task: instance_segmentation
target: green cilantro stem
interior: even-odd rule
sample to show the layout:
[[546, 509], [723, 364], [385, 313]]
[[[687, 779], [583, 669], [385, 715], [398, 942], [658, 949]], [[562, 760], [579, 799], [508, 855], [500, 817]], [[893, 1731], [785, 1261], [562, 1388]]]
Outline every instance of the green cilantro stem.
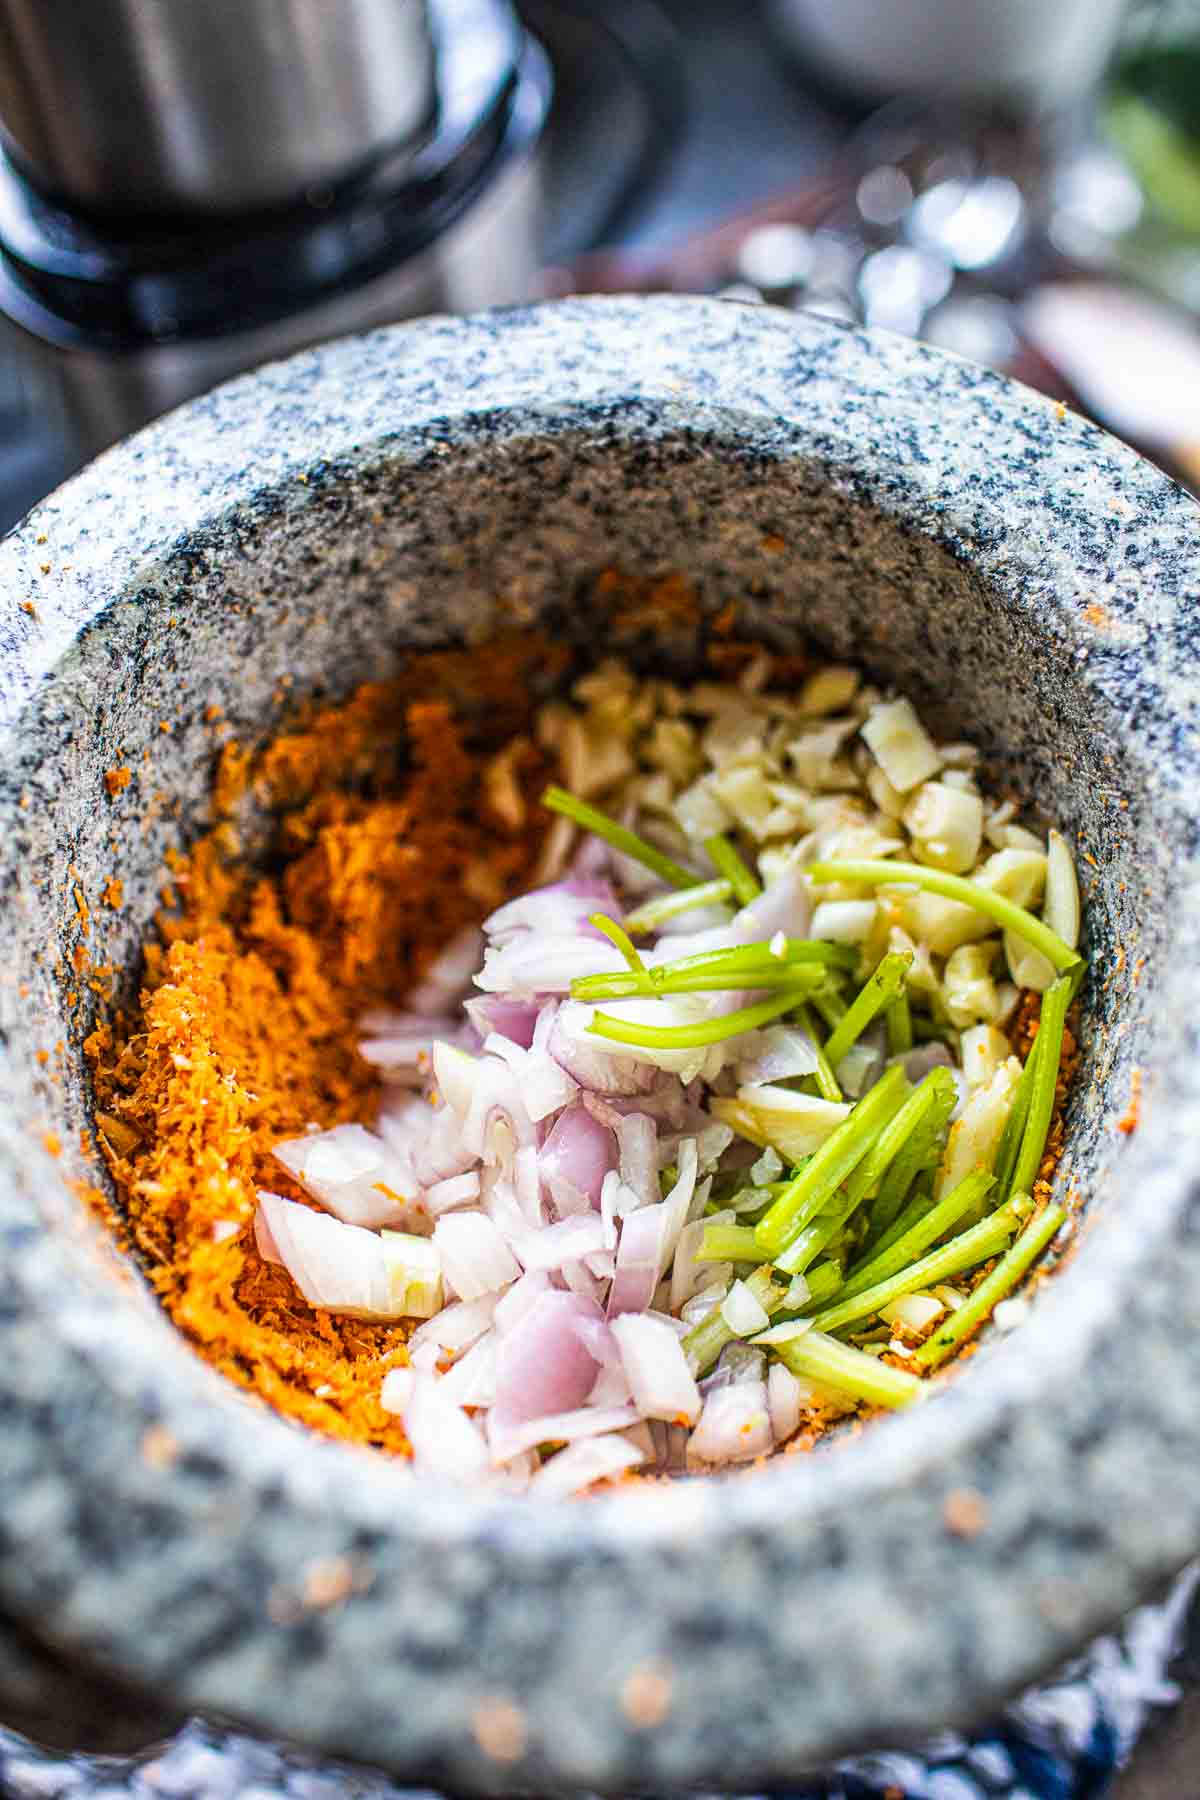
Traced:
[[794, 1008], [800, 996], [793, 986], [783, 993], [722, 1016], [685, 1025], [660, 1027], [627, 1021], [603, 1012], [596, 1012], [588, 1029], [590, 1033], [611, 1041], [647, 1048], [680, 1049], [705, 1047], [735, 1037], [769, 1022]]
[[649, 974], [641, 956], [623, 927], [616, 921], [602, 913], [598, 912], [589, 916], [589, 924], [603, 933], [625, 958], [631, 971], [649, 981]]
[[877, 1187], [887, 1170], [913, 1134], [928, 1117], [953, 1108], [957, 1098], [957, 1089], [950, 1071], [944, 1068], [931, 1069], [884, 1128], [847, 1183], [847, 1193], [856, 1205]]
[[760, 1262], [761, 1253], [756, 1241], [754, 1227], [723, 1223], [706, 1224], [700, 1247], [696, 1252], [696, 1260], [700, 1262]]
[[615, 849], [641, 863], [674, 887], [686, 889], [697, 885], [697, 877], [633, 832], [593, 806], [554, 784], [546, 788], [541, 797], [543, 805], [603, 839]]
[[872, 1212], [868, 1242], [882, 1239], [902, 1211], [914, 1181], [938, 1147], [957, 1100], [957, 1090], [953, 1085], [949, 1091], [939, 1087], [934, 1103], [891, 1163], [881, 1182]]
[[994, 1161], [998, 1190], [1001, 1197], [1006, 1198], [1014, 1192], [1013, 1179], [1028, 1117], [1031, 1097], [1036, 1080], [1040, 1031], [1028, 1053], [999, 1143]]
[[816, 1010], [830, 1031], [835, 1030], [847, 1011], [847, 1002], [839, 991], [828, 990], [813, 996], [813, 1004]]
[[725, 903], [733, 897], [732, 884], [726, 879], [704, 882], [684, 890], [678, 890], [654, 897], [627, 915], [623, 922], [627, 932], [643, 935], [655, 931], [663, 924], [697, 908]]
[[957, 1311], [953, 1312], [916, 1352], [916, 1360], [929, 1370], [936, 1369], [962, 1345], [991, 1314], [995, 1307], [1016, 1285], [1058, 1232], [1066, 1217], [1065, 1209], [1053, 1204], [1028, 1223], [1000, 1261]]
[[[712, 1311], [696, 1324], [682, 1340], [683, 1351], [694, 1376], [702, 1376], [713, 1366], [724, 1348], [733, 1340], [735, 1335], [722, 1318], [719, 1299]], [[785, 1289], [774, 1283], [769, 1266], [761, 1266], [746, 1278], [746, 1286], [770, 1317], [783, 1305]]]
[[857, 1203], [848, 1200], [840, 1193], [832, 1203], [824, 1208], [792, 1238], [775, 1260], [776, 1267], [790, 1276], [805, 1273], [845, 1226], [855, 1209]]
[[631, 972], [579, 977], [571, 983], [572, 998], [593, 1002], [649, 995], [666, 996], [683, 993], [736, 991], [744, 989], [792, 990], [799, 1001], [826, 979], [826, 971], [816, 964], [787, 964], [773, 959], [770, 963], [727, 971], [703, 969], [675, 974], [656, 969], [647, 970], [645, 978]]
[[844, 1097], [842, 1090], [818, 1036], [814, 1022], [807, 1006], [801, 1006], [797, 1012], [797, 1021], [806, 1033], [814, 1047], [816, 1057], [815, 1084], [820, 1097], [837, 1104], [843, 1103]]
[[728, 880], [740, 905], [745, 906], [761, 896], [762, 888], [734, 845], [725, 835], [718, 833], [703, 840], [703, 848], [720, 875]]
[[832, 1331], [876, 1313], [884, 1306], [908, 1293], [939, 1283], [989, 1258], [1001, 1250], [1018, 1227], [1019, 1217], [1014, 1203], [1010, 1202], [979, 1224], [971, 1227], [927, 1255], [853, 1295], [843, 1294], [833, 1306], [815, 1315], [814, 1328], [824, 1331]]
[[868, 1262], [880, 1257], [888, 1250], [928, 1213], [934, 1205], [931, 1181], [921, 1180], [896, 1217], [874, 1237], [869, 1231], [859, 1258], [859, 1267], [866, 1267]]
[[902, 988], [899, 994], [886, 1010], [886, 1023], [889, 1053], [894, 1056], [903, 1054], [912, 1049], [913, 1043], [912, 1017], [906, 989]]
[[835, 1070], [845, 1054], [880, 1012], [891, 1005], [903, 990], [906, 973], [912, 962], [912, 954], [908, 952], [893, 952], [885, 955], [834, 1030], [825, 1047], [827, 1057]]
[[1059, 977], [1043, 995], [1036, 1042], [1036, 1061], [1023, 1135], [1012, 1178], [1012, 1191], [1032, 1192], [1043, 1155], [1052, 1115], [1061, 1058], [1066, 1015], [1073, 993], [1071, 976]]
[[869, 1151], [876, 1137], [905, 1100], [910, 1087], [900, 1066], [894, 1064], [856, 1105], [779, 1197], [755, 1229], [763, 1254], [773, 1259], [828, 1204], [835, 1191]]
[[1077, 966], [1083, 959], [1048, 926], [1025, 909], [996, 892], [961, 876], [946, 873], [921, 864], [878, 860], [854, 861], [837, 860], [812, 863], [807, 872], [814, 883], [855, 883], [865, 885], [911, 885], [977, 909], [995, 920], [1002, 928], [1016, 933], [1043, 953], [1060, 974]]
[[833, 1259], [827, 1259], [803, 1272], [809, 1294], [804, 1305], [816, 1307], [833, 1298], [842, 1285], [843, 1273], [841, 1265]]
[[941, 1237], [973, 1206], [986, 1196], [994, 1185], [994, 1177], [982, 1170], [974, 1170], [948, 1194], [913, 1223], [907, 1231], [854, 1272], [846, 1284], [843, 1296], [847, 1300], [874, 1287], [904, 1268]]
[[815, 1328], [798, 1337], [772, 1346], [776, 1355], [792, 1373], [801, 1378], [817, 1381], [834, 1388], [848, 1397], [872, 1405], [891, 1408], [907, 1406], [922, 1397], [923, 1385], [918, 1377], [897, 1369], [849, 1345], [842, 1344]]

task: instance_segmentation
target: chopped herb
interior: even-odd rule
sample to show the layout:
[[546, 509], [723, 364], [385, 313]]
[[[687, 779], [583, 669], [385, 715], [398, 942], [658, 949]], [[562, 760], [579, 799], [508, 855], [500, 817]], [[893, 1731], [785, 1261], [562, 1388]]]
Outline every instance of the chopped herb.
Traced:
[[769, 999], [720, 1017], [672, 1027], [659, 1027], [626, 1021], [598, 1011], [587, 1029], [596, 1036], [635, 1047], [677, 1049], [706, 1047], [752, 1030], [793, 1009], [797, 1002], [797, 992], [792, 989]]
[[642, 935], [655, 931], [662, 925], [694, 909], [725, 903], [733, 897], [732, 884], [726, 879], [695, 884], [692, 888], [667, 893], [653, 898], [625, 916], [624, 925], [628, 932]]
[[1027, 1224], [997, 1265], [978, 1286], [959, 1309], [951, 1314], [916, 1353], [916, 1360], [928, 1370], [938, 1368], [989, 1317], [997, 1303], [1008, 1294], [1058, 1232], [1066, 1217], [1063, 1207], [1053, 1205]]
[[913, 960], [910, 952], [895, 952], [885, 955], [835, 1028], [825, 1047], [827, 1057], [835, 1070], [845, 1054], [879, 1013], [892, 1004], [903, 990], [906, 974]]
[[918, 1377], [897, 1369], [868, 1354], [814, 1329], [798, 1337], [775, 1345], [775, 1353], [790, 1371], [799, 1377], [824, 1383], [850, 1398], [867, 1404], [892, 1408], [905, 1407], [923, 1396], [923, 1384]]
[[723, 834], [716, 834], [704, 840], [703, 847], [719, 874], [728, 880], [739, 903], [745, 907], [761, 895], [762, 888], [742, 858], [735, 845]]
[[589, 804], [556, 785], [549, 785], [542, 794], [543, 805], [603, 839], [619, 852], [639, 862], [673, 886], [685, 889], [697, 885], [697, 877], [623, 825]]
[[945, 873], [922, 864], [905, 862], [833, 860], [813, 863], [807, 871], [814, 882], [914, 886], [975, 908], [991, 917], [1005, 930], [1011, 930], [1043, 953], [1059, 973], [1076, 968], [1082, 961], [1077, 952], [1032, 913], [996, 892], [962, 876]]

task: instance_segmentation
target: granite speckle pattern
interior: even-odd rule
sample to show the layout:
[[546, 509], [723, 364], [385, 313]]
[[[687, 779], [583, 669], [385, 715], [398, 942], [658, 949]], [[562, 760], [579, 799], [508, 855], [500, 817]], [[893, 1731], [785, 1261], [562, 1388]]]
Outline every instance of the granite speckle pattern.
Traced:
[[[403, 327], [302, 355], [231, 384], [105, 455], [42, 506], [0, 551], [0, 1609], [58, 1653], [164, 1699], [460, 1791], [766, 1784], [868, 1743], [904, 1740], [988, 1710], [1125, 1611], [1200, 1544], [1200, 1249], [1194, 1229], [1200, 1159], [1200, 896], [1197, 892], [1200, 524], [1189, 498], [1108, 436], [990, 373], [906, 342], [757, 308], [675, 298], [576, 302]], [[314, 686], [340, 694], [427, 642], [484, 642], [498, 621], [536, 619], [603, 647], [589, 582], [605, 566], [684, 571], [714, 608], [735, 596], [766, 641], [814, 638], [898, 682], [987, 749], [997, 773], [1077, 837], [1088, 879], [1088, 1041], [1062, 1184], [1090, 1195], [1089, 1224], [1069, 1268], [1039, 1295], [1027, 1326], [986, 1349], [931, 1402], [820, 1455], [784, 1459], [754, 1480], [694, 1483], [551, 1509], [441, 1489], [367, 1453], [313, 1439], [255, 1408], [191, 1354], [64, 1185], [89, 1105], [79, 1046], [95, 1001], [72, 967], [88, 905], [87, 953], [131, 976], [170, 847], [203, 828], [217, 705], [240, 736], [260, 739]], [[655, 1730], [637, 1730], [621, 1703], [628, 1676], [649, 1663], [669, 1674], [672, 1704]], [[335, 1607], [305, 1605], [305, 1570], [346, 1558], [353, 1591]], [[946, 1497], [966, 1487], [983, 1495], [987, 1527], [968, 1540], [945, 1528]], [[523, 1714], [513, 1761], [487, 1754], [497, 1700]], [[1130, 1140], [1115, 1132], [1135, 1064], [1144, 1070], [1143, 1125]], [[682, 669], [687, 647], [664, 636], [643, 651]], [[126, 883], [119, 914], [98, 899], [110, 872]], [[178, 1448], [172, 1460], [144, 1453], [155, 1426]], [[102, 775], [129, 766], [131, 786], [110, 801]]]

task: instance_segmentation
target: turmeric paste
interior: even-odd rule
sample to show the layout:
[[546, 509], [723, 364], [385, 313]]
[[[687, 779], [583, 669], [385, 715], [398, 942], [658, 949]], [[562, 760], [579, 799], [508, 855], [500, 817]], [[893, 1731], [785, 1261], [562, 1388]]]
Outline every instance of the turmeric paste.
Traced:
[[[454, 933], [527, 884], [544, 831], [532, 804], [498, 818], [480, 801], [485, 767], [529, 719], [538, 676], [554, 673], [557, 654], [531, 638], [513, 639], [471, 661], [470, 710], [450, 704], [466, 687], [466, 654], [447, 652], [423, 657], [396, 682], [367, 685], [343, 705], [315, 710], [255, 756], [227, 744], [213, 785], [218, 822], [171, 870], [178, 909], [159, 918], [159, 940], [146, 946], [143, 989], [136, 1009], [99, 1025], [86, 1045], [94, 1070], [97, 1137], [116, 1187], [119, 1221], [171, 1318], [212, 1364], [284, 1414], [324, 1433], [404, 1453], [401, 1421], [378, 1404], [383, 1373], [405, 1359], [404, 1328], [334, 1316], [308, 1308], [284, 1272], [261, 1261], [250, 1229], [258, 1186], [305, 1199], [270, 1153], [272, 1144], [316, 1126], [373, 1118], [378, 1078], [355, 1050], [359, 1017], [370, 1005], [395, 1004]], [[273, 820], [268, 873], [252, 874], [241, 856], [236, 815], [253, 798]], [[518, 791], [535, 796], [546, 770], [528, 739], [515, 758]]]

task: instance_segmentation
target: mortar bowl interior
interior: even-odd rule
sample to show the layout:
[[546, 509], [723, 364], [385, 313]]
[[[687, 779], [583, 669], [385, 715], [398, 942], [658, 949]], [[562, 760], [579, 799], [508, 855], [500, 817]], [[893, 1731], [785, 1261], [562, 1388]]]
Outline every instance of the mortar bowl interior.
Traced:
[[[716, 302], [586, 302], [405, 328], [304, 355], [230, 385], [98, 460], [0, 547], [7, 664], [0, 763], [0, 1044], [0, 1608], [80, 1663], [187, 1706], [458, 1788], [734, 1786], [787, 1778], [831, 1755], [977, 1718], [1141, 1598], [1200, 1543], [1200, 1408], [1195, 1407], [1200, 1266], [1188, 1226], [1198, 1166], [1195, 646], [1184, 603], [1200, 586], [1200, 536], [1187, 498], [1104, 434], [986, 372], [902, 342]], [[691, 627], [647, 615], [619, 646], [597, 580], [605, 572], [680, 575], [708, 613], [736, 601], [741, 631], [781, 650], [814, 646], [909, 694], [945, 734], [980, 745], [990, 778], [1077, 845], [1091, 973], [1059, 1191], [1084, 1205], [1072, 1253], [1019, 1330], [992, 1341], [928, 1403], [746, 1478], [696, 1480], [552, 1507], [418, 1483], [384, 1458], [305, 1435], [251, 1402], [194, 1356], [71, 1185], [99, 1178], [77, 1147], [92, 1106], [83, 1042], [98, 1013], [87, 970], [112, 966], [118, 1003], [133, 996], [170, 853], [210, 823], [214, 708], [245, 746], [267, 743], [309, 695], [339, 699], [430, 645], [473, 647], [518, 624], [685, 679], [694, 665]], [[305, 1606], [305, 1572], [332, 1563], [354, 1572], [335, 1606]], [[649, 1723], [630, 1700], [648, 1670], [664, 1703]], [[954, 1497], [979, 1496], [981, 1529], [956, 1534]], [[1137, 1132], [1120, 1131], [1137, 1070], [1143, 1099]], [[119, 912], [97, 904], [110, 875], [124, 884]], [[132, 769], [131, 786], [110, 797], [106, 771]]]

